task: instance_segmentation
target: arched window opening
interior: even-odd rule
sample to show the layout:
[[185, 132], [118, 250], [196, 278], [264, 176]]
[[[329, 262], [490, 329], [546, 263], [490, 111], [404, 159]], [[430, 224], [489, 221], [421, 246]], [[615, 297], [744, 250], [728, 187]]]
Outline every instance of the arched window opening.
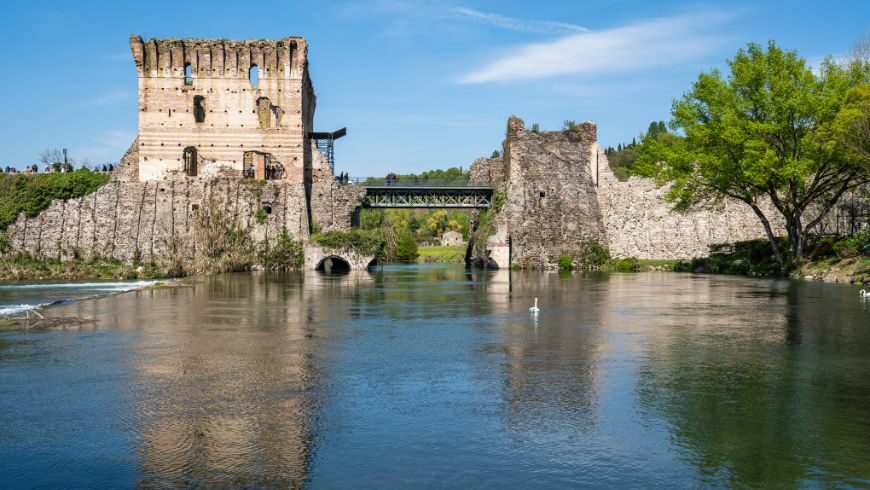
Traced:
[[192, 177], [197, 175], [198, 159], [197, 155], [197, 151], [195, 147], [188, 147], [184, 149], [183, 157], [184, 169], [185, 174]]
[[271, 106], [271, 108], [275, 118], [275, 126], [276, 128], [281, 126], [281, 121], [284, 113], [282, 109], [278, 106]]
[[257, 88], [259, 82], [258, 65], [251, 65], [249, 72], [249, 79], [252, 87]]
[[206, 113], [205, 108], [205, 97], [200, 95], [194, 96], [194, 110], [195, 122], [200, 123], [204, 122]]
[[192, 67], [189, 63], [184, 65], [184, 84], [187, 85], [192, 85], [194, 81], [194, 79], [192, 73]]

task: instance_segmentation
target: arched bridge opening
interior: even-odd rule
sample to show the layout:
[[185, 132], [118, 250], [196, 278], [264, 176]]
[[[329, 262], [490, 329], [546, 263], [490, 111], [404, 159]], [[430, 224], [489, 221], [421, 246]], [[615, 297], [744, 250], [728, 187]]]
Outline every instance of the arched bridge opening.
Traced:
[[337, 255], [331, 255], [324, 258], [316, 265], [315, 270], [320, 272], [331, 273], [348, 273], [352, 269], [349, 261]]

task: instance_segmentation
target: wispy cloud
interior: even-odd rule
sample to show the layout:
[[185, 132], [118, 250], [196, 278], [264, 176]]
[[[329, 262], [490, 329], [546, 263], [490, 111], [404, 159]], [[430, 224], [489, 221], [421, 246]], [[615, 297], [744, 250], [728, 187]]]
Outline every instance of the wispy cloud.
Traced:
[[486, 12], [466, 7], [450, 7], [412, 0], [379, 0], [372, 3], [358, 4], [345, 9], [344, 15], [357, 16], [364, 13], [375, 12], [397, 14], [406, 18], [414, 18], [441, 21], [451, 21], [470, 22], [482, 25], [518, 32], [537, 34], [559, 35], [589, 32], [588, 28], [576, 24], [553, 21], [509, 17], [494, 13]]
[[723, 43], [725, 36], [715, 32], [716, 27], [729, 19], [729, 15], [719, 12], [703, 12], [648, 20], [612, 29], [568, 35], [552, 41], [527, 44], [512, 48], [508, 54], [460, 77], [459, 82], [469, 84], [539, 79], [565, 75], [595, 75], [604, 73], [625, 72], [679, 64], [706, 55]]
[[454, 7], [444, 11], [446, 15], [457, 18], [504, 29], [520, 32], [547, 34], [555, 34], [578, 33], [591, 32], [588, 28], [574, 24], [551, 21], [513, 18], [491, 13], [482, 12], [474, 9], [462, 7]]

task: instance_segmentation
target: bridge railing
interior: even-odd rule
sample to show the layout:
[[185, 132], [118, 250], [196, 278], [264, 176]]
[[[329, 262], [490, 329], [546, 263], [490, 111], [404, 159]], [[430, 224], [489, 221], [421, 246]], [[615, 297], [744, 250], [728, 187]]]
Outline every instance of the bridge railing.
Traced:
[[468, 178], [447, 180], [437, 179], [418, 179], [406, 178], [390, 179], [383, 177], [350, 177], [341, 182], [370, 187], [431, 187], [435, 188], [442, 187], [488, 187], [489, 183], [471, 183]]

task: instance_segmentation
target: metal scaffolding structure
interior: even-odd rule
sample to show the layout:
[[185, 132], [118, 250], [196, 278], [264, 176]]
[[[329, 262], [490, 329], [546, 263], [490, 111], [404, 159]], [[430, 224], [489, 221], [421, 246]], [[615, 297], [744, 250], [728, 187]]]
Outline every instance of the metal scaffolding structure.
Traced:
[[334, 173], [334, 141], [346, 135], [347, 131], [346, 126], [336, 131], [330, 132], [312, 132], [308, 133], [308, 138], [314, 140], [318, 149], [327, 159], [330, 167], [330, 171]]

